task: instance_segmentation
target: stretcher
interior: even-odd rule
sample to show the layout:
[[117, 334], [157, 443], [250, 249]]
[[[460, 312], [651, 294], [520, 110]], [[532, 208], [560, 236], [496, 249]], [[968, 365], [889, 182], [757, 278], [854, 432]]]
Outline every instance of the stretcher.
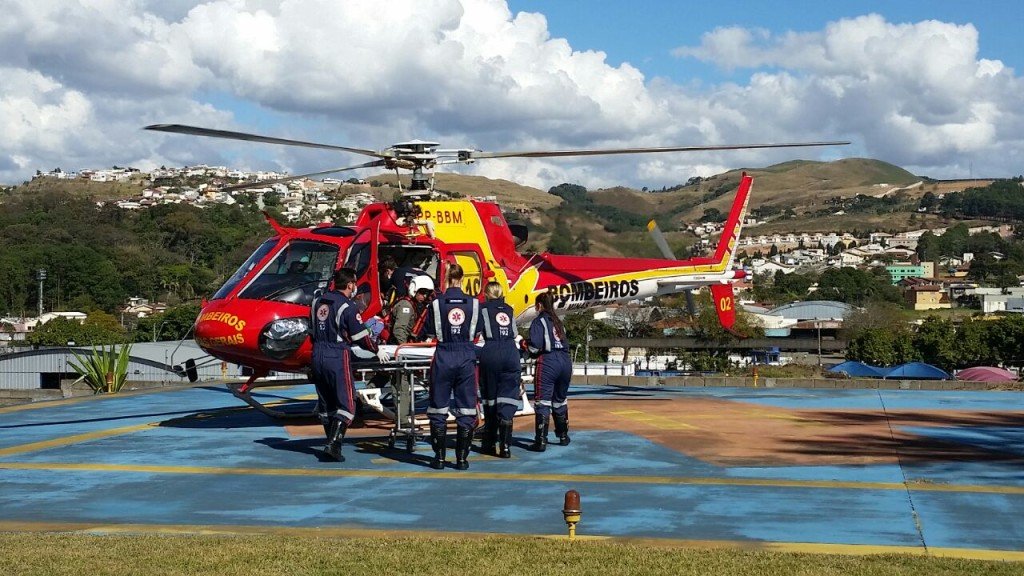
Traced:
[[[371, 362], [367, 359], [355, 359], [354, 366], [361, 379], [369, 382], [372, 377], [383, 373], [391, 375], [384, 387], [367, 387], [356, 390], [357, 403], [382, 415], [393, 423], [388, 440], [388, 447], [393, 449], [400, 439], [404, 439], [406, 451], [413, 452], [417, 441], [429, 437], [429, 421], [426, 415], [429, 371], [435, 348], [432, 344], [408, 344], [400, 346], [386, 345], [380, 347], [392, 359], [387, 362]], [[516, 416], [531, 415], [535, 412], [523, 388], [521, 392], [523, 408], [516, 412]], [[454, 415], [448, 414], [449, 422], [454, 421]]]

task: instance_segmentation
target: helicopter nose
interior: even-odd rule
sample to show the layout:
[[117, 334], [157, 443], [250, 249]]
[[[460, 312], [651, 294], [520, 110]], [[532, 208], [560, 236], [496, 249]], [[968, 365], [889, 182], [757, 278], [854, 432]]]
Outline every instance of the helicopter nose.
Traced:
[[243, 331], [246, 327], [247, 321], [230, 310], [205, 308], [200, 315], [195, 326], [196, 342], [205, 349], [224, 350], [222, 349], [239, 346], [245, 343], [245, 338]]

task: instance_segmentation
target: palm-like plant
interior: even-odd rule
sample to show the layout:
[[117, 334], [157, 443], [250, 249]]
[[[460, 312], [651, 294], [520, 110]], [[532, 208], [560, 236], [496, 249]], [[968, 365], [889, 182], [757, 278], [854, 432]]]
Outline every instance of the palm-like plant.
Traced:
[[125, 344], [116, 352], [113, 344], [106, 348], [102, 346], [93, 347], [91, 356], [80, 356], [72, 350], [75, 360], [69, 361], [70, 365], [93, 390], [95, 394], [106, 393], [116, 393], [120, 391], [127, 379], [127, 375], [131, 345]]

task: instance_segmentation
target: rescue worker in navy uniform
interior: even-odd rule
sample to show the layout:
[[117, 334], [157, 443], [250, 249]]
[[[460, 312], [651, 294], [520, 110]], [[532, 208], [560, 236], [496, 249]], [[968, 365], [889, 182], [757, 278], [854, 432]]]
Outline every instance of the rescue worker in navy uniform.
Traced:
[[554, 310], [554, 299], [550, 291], [537, 295], [535, 307], [538, 314], [531, 324], [528, 338], [523, 341], [531, 355], [537, 358], [535, 374], [535, 440], [530, 449], [542, 453], [546, 448], [550, 413], [555, 423], [555, 433], [561, 446], [569, 445], [567, 395], [572, 373], [572, 367], [564, 328], [561, 321]]
[[498, 445], [498, 457], [509, 458], [513, 426], [513, 418], [517, 410], [522, 409], [521, 394], [521, 366], [520, 353], [515, 341], [517, 335], [514, 320], [515, 315], [512, 307], [505, 303], [500, 283], [490, 281], [485, 288], [486, 300], [481, 307], [481, 319], [483, 326], [484, 346], [478, 349], [480, 364], [480, 392], [484, 415], [484, 432], [481, 444], [481, 453], [494, 455], [495, 444]]
[[355, 414], [355, 405], [351, 351], [352, 347], [359, 347], [386, 360], [386, 354], [381, 353], [370, 337], [370, 332], [363, 324], [351, 296], [356, 289], [356, 273], [350, 268], [341, 268], [334, 273], [334, 289], [324, 293], [314, 300], [311, 306], [312, 334], [312, 375], [323, 410], [320, 414], [327, 438], [327, 443], [323, 450], [326, 456], [337, 461], [345, 461], [340, 450], [345, 433]]
[[456, 449], [456, 469], [467, 470], [472, 437], [477, 421], [478, 388], [476, 347], [473, 342], [479, 333], [479, 300], [465, 294], [460, 287], [464, 272], [460, 265], [453, 263], [448, 266], [446, 278], [447, 289], [429, 305], [422, 332], [423, 337], [435, 337], [437, 342], [431, 366], [428, 412], [431, 440], [435, 456], [430, 465], [435, 469], [443, 469], [446, 461], [446, 448], [447, 418], [453, 396], [457, 426]]

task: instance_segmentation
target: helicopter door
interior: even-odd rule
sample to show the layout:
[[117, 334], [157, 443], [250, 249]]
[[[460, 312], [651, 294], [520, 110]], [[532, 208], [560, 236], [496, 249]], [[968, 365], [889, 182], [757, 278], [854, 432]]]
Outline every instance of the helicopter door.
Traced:
[[482, 260], [477, 252], [469, 250], [456, 250], [449, 253], [449, 257], [462, 267], [464, 273], [462, 285], [463, 291], [468, 295], [473, 296], [477, 296], [481, 293], [484, 286], [483, 279], [483, 269], [481, 264]]
[[371, 229], [365, 229], [357, 235], [349, 249], [344, 265], [354, 270], [356, 274], [357, 289], [352, 299], [361, 305], [364, 319], [378, 314], [381, 310], [382, 306], [378, 272], [379, 223]]

